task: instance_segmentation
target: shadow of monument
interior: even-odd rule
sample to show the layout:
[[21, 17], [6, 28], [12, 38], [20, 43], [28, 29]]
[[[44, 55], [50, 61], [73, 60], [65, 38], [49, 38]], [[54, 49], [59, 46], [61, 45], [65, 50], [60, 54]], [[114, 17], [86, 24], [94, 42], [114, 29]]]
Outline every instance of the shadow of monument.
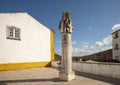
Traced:
[[120, 79], [113, 78], [109, 77], [101, 76], [93, 74], [80, 72], [79, 71], [75, 71], [75, 74], [79, 76], [81, 76], [92, 79], [97, 80], [104, 82], [109, 83], [113, 85], [120, 85]]
[[[75, 71], [76, 76], [80, 76], [92, 79], [104, 82], [114, 85], [120, 85], [120, 79], [113, 78], [101, 76], [91, 74], [87, 73], [86, 73]], [[30, 82], [66, 82], [64, 81], [63, 81], [58, 78], [53, 78], [49, 79], [24, 79], [10, 80], [4, 80], [0, 81], [0, 85], [8, 85], [8, 83], [17, 83]], [[80, 82], [80, 81], [79, 80], [79, 82]]]
[[15, 83], [28, 82], [50, 82], [48, 81], [55, 82], [66, 82], [64, 81], [63, 81], [58, 78], [52, 78], [50, 79], [26, 79], [14, 80], [4, 80], [0, 81], [0, 85], [7, 85], [7, 83]]

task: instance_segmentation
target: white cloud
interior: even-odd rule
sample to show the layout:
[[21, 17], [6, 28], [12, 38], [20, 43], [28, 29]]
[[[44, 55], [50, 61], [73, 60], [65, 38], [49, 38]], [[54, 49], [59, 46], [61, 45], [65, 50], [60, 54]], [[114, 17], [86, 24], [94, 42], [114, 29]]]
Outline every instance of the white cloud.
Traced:
[[72, 49], [73, 56], [81, 56], [88, 55], [102, 51], [112, 48], [112, 46], [110, 44], [111, 40], [111, 36], [110, 35], [102, 39], [102, 41], [98, 41], [94, 43], [96, 44], [91, 45], [87, 42], [82, 42], [82, 47], [80, 48], [74, 48], [74, 45], [73, 47], [73, 51]]
[[108, 46], [101, 48], [101, 51], [104, 51], [112, 48], [112, 46]]
[[92, 30], [93, 28], [94, 27], [89, 27], [88, 30]]
[[112, 30], [113, 32], [120, 29], [120, 22], [119, 24], [115, 24], [112, 28]]
[[80, 51], [82, 51], [78, 48], [73, 48], [72, 51], [72, 55], [75, 56], [79, 56], [80, 55]]
[[89, 46], [88, 42], [83, 42], [83, 48], [88, 48], [89, 47], [88, 44]]
[[102, 39], [102, 41], [99, 41], [95, 43], [96, 44], [90, 47], [93, 48], [105, 46], [105, 48], [108, 44], [109, 46], [112, 41], [112, 37], [113, 36], [109, 35], [108, 36]]
[[106, 37], [102, 40], [105, 45], [107, 45], [112, 42], [112, 36], [110, 35]]
[[55, 53], [59, 54], [60, 56], [61, 54], [61, 48], [57, 49], [59, 48], [55, 48]]
[[88, 45], [88, 42], [83, 42], [84, 45]]
[[[73, 42], [72, 40], [72, 46], [73, 44], [72, 49], [72, 55], [75, 56], [82, 56], [91, 54], [106, 50], [112, 48], [111, 44], [110, 44], [112, 40], [111, 35], [108, 35], [108, 36], [104, 38], [100, 41], [95, 42], [94, 44], [90, 44], [89, 42], [84, 42], [86, 41], [81, 42], [80, 48], [78, 47], [73, 46], [78, 43], [74, 40]], [[62, 48], [58, 49], [56, 49], [56, 53], [61, 54], [61, 50]]]
[[76, 41], [72, 41], [72, 45], [75, 45], [77, 42]]
[[87, 55], [92, 53], [93, 51], [81, 49], [79, 48], [73, 48], [73, 53], [72, 51], [73, 56], [82, 56]]
[[91, 44], [90, 48], [93, 49], [96, 47], [92, 45]]
[[84, 45], [84, 48], [88, 48], [88, 45]]
[[102, 42], [96, 42], [95, 45], [96, 47], [100, 47], [104, 45], [103, 44]]

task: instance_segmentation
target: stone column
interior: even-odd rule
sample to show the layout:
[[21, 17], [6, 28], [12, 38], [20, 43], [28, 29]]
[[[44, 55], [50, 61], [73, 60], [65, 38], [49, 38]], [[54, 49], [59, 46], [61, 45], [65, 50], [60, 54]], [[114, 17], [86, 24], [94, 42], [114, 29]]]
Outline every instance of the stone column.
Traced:
[[62, 16], [62, 20], [60, 22], [59, 29], [61, 33], [62, 39], [62, 51], [61, 64], [61, 68], [59, 74], [59, 78], [62, 80], [69, 81], [75, 79], [75, 75], [73, 71], [72, 70], [72, 45], [71, 36], [73, 29], [73, 25], [70, 17], [70, 13], [68, 12], [64, 12]]

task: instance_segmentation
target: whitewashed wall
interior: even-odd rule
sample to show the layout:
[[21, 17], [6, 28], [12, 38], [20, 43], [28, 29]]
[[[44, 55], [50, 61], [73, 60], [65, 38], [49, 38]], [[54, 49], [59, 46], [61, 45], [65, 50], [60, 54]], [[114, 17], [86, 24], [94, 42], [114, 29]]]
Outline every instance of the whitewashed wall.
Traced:
[[[46, 27], [41, 24], [36, 20], [26, 13], [0, 13], [0, 63], [11, 63], [28, 62], [39, 62], [50, 61], [50, 30]], [[21, 32], [21, 41], [17, 40], [6, 39], [6, 32], [7, 28], [6, 27], [7, 25], [14, 26], [20, 28]]]

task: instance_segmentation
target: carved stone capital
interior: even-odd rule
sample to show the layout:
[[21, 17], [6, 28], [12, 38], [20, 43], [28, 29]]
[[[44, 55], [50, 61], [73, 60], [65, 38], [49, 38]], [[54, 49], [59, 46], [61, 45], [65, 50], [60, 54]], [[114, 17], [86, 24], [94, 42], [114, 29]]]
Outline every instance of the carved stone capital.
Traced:
[[66, 12], [65, 11], [62, 15], [62, 18], [59, 24], [59, 29], [61, 33], [72, 33], [73, 29], [73, 24], [70, 17], [70, 13]]

